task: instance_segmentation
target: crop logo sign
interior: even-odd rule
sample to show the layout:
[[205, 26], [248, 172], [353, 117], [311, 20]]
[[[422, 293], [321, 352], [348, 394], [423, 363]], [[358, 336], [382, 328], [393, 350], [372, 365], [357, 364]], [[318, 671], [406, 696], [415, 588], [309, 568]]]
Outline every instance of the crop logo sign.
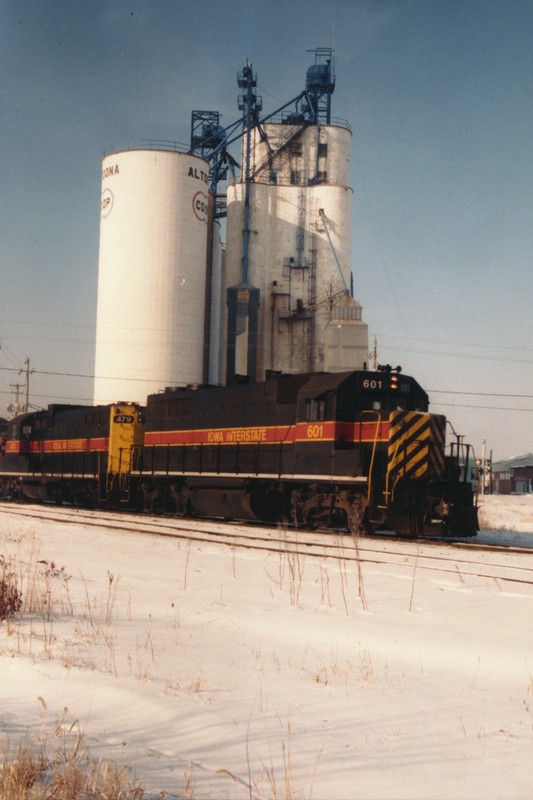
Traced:
[[208, 199], [206, 193], [202, 191], [199, 191], [194, 194], [192, 201], [192, 205], [194, 214], [198, 221], [203, 222], [207, 222], [208, 206]]
[[101, 215], [103, 218], [107, 217], [110, 213], [112, 209], [114, 200], [113, 194], [110, 189], [106, 188], [102, 193], [101, 200]]

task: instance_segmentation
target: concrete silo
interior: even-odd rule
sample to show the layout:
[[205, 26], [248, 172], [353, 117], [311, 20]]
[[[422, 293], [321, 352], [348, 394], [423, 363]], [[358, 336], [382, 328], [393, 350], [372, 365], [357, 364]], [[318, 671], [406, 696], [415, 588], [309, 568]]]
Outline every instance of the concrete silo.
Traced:
[[103, 161], [94, 398], [95, 403], [107, 403], [125, 400], [144, 402], [148, 393], [160, 391], [166, 386], [202, 383], [205, 370], [204, 341], [209, 207], [207, 163], [200, 158], [172, 150], [158, 149], [132, 149], [109, 153]]
[[[340, 371], [364, 368], [368, 357], [368, 329], [361, 316], [361, 306], [351, 296], [352, 189], [349, 185], [351, 131], [345, 122], [331, 121], [329, 110], [330, 95], [334, 86], [329, 62], [309, 69], [307, 88], [296, 111], [281, 118], [248, 125], [249, 134], [243, 136], [242, 163], [246, 166], [240, 179], [227, 187], [227, 231], [226, 284], [228, 295], [227, 357], [228, 361], [227, 378], [229, 383], [240, 374], [261, 381], [269, 370], [292, 373], [311, 371]], [[251, 347], [254, 351], [255, 374], [250, 374]], [[248, 92], [255, 85], [254, 78], [248, 77]]]

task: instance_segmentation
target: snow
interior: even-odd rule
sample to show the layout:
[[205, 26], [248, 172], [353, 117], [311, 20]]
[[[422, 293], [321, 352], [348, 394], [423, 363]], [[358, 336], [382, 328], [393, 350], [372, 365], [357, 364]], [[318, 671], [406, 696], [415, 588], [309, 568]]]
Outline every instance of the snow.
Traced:
[[[396, 560], [363, 559], [359, 564], [339, 558], [316, 558], [285, 549], [268, 553], [214, 544], [157, 537], [135, 532], [135, 518], [129, 532], [89, 526], [82, 516], [74, 526], [0, 508], [0, 553], [18, 563], [21, 590], [34, 593], [36, 610], [0, 627], [0, 750], [28, 732], [54, 740], [54, 734], [81, 731], [92, 756], [131, 766], [147, 798], [240, 798], [360, 798], [364, 800], [435, 798], [531, 799], [533, 787], [533, 554], [465, 554], [444, 545], [437, 550], [449, 559], [449, 572], [426, 568], [423, 545], [398, 543]], [[516, 524], [533, 526], [531, 499], [490, 497], [484, 505], [485, 523], [509, 513]], [[518, 565], [527, 583], [487, 578], [487, 564]]]
[[[479, 520], [481, 528], [487, 528], [518, 533], [533, 532], [533, 494], [521, 494], [519, 495], [490, 495], [482, 496], [479, 501]], [[516, 541], [520, 540], [520, 536], [514, 536]]]

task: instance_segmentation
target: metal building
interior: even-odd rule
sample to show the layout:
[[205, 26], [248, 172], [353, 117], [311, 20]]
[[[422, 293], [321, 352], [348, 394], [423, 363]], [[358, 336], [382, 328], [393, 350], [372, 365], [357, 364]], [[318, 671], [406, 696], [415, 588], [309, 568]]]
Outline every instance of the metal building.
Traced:
[[208, 382], [213, 385], [224, 385], [223, 358], [224, 326], [224, 294], [223, 290], [225, 275], [225, 252], [221, 236], [221, 223], [215, 220], [213, 226], [213, 241], [210, 249], [212, 254], [211, 263], [211, 272], [208, 293], [208, 299], [209, 318], [206, 333], [209, 342], [208, 353], [208, 365], [207, 374]]
[[170, 385], [201, 383], [205, 372], [205, 318], [209, 207], [208, 164], [200, 158], [173, 150], [157, 149], [130, 149], [110, 153], [103, 160], [94, 398], [94, 403], [109, 403], [121, 400], [144, 402], [149, 393], [161, 390]]

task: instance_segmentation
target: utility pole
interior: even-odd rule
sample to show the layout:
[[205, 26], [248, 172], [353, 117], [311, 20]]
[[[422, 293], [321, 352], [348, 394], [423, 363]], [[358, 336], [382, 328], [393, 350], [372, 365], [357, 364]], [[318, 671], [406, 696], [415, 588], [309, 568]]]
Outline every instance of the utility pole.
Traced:
[[14, 390], [15, 394], [15, 403], [10, 403], [7, 407], [7, 411], [19, 414], [22, 409], [20, 405], [19, 400], [20, 393], [23, 387], [17, 383], [15, 384], [10, 384], [10, 388]]
[[25, 405], [23, 409], [24, 412], [27, 412], [29, 408], [29, 379], [34, 370], [30, 370], [30, 360], [27, 356], [24, 363], [26, 369], [20, 369], [19, 374], [25, 373], [26, 378], [25, 393]]
[[481, 482], [481, 494], [485, 495], [485, 471], [486, 449], [486, 439], [482, 439], [482, 444], [481, 473], [482, 477]]

